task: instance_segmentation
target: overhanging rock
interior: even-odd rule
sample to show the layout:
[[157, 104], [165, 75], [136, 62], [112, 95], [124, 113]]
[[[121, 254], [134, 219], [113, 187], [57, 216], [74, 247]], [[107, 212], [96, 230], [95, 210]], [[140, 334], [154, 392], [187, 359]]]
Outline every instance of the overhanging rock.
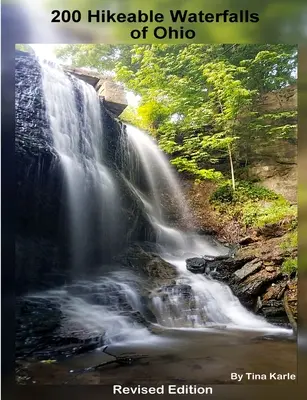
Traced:
[[81, 79], [95, 88], [99, 96], [103, 98], [105, 105], [115, 116], [119, 116], [124, 110], [128, 105], [123, 87], [116, 83], [109, 77], [104, 77], [98, 73], [78, 68], [72, 68], [63, 66], [64, 70], [70, 73], [79, 79]]
[[98, 95], [104, 98], [107, 106], [116, 116], [119, 116], [124, 110], [127, 106], [126, 96], [122, 87], [117, 84], [113, 81], [108, 79], [100, 79], [95, 88], [97, 91]]

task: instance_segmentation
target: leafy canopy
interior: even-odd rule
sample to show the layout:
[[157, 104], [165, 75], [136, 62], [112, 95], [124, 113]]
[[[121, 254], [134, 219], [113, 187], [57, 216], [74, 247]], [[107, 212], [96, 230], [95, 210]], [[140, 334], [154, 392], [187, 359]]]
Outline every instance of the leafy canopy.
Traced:
[[223, 45], [185, 44], [175, 45], [169, 44], [123, 45], [82, 45], [62, 45], [57, 52], [60, 59], [71, 62], [74, 66], [94, 68], [103, 73], [115, 73], [116, 79], [123, 83], [127, 89], [142, 97], [139, 106], [135, 109], [128, 107], [121, 117], [127, 121], [149, 131], [158, 141], [161, 148], [172, 156], [171, 162], [181, 171], [185, 171], [200, 179], [221, 179], [222, 175], [215, 166], [231, 153], [238, 165], [253, 137], [263, 137], [269, 141], [282, 139], [295, 140], [296, 120], [296, 112], [281, 112], [265, 114], [257, 109], [257, 100], [264, 93], [283, 88], [296, 82], [297, 46], [280, 44], [274, 45], [249, 45], [243, 44]]

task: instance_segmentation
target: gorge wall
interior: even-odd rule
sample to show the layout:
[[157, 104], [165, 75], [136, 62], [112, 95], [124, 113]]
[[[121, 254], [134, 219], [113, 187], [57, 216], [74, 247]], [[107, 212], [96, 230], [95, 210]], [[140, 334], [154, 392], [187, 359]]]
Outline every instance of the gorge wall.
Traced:
[[[274, 140], [265, 129], [258, 137], [251, 136], [248, 146], [245, 147], [246, 153], [241, 158], [245, 157], [248, 161], [248, 178], [255, 178], [260, 180], [262, 185], [282, 195], [292, 203], [297, 203], [297, 141], [295, 133], [288, 139], [281, 139]], [[258, 110], [260, 114], [270, 114], [274, 117], [277, 113], [297, 111], [297, 87], [293, 85], [280, 90], [264, 94], [260, 99], [258, 106]], [[297, 118], [286, 117], [277, 123], [268, 120], [268, 124], [276, 124], [276, 126], [283, 124], [291, 124], [295, 125], [297, 122]]]

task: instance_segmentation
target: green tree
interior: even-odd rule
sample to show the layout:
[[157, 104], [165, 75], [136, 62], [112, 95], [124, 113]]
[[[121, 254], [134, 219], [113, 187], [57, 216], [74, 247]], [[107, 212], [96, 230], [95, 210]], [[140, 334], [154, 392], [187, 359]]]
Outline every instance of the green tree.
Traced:
[[236, 140], [240, 139], [240, 134], [242, 130], [247, 125], [242, 122], [249, 114], [249, 110], [252, 104], [255, 91], [248, 90], [244, 85], [243, 81], [235, 78], [239, 74], [247, 74], [248, 71], [242, 67], [237, 67], [223, 61], [207, 64], [203, 73], [209, 86], [211, 107], [217, 111], [214, 115], [215, 124], [217, 129], [219, 128], [220, 132], [208, 138], [212, 146], [227, 146], [229, 158], [233, 191], [235, 188], [235, 181], [233, 159], [233, 153], [232, 149]]
[[185, 171], [201, 179], [221, 179], [221, 172], [216, 170], [215, 166], [218, 161], [229, 158], [233, 190], [235, 186], [235, 169], [245, 149], [252, 145], [252, 138], [265, 135], [270, 140], [286, 139], [295, 141], [296, 112], [283, 112], [263, 114], [255, 106], [259, 96], [266, 92], [279, 89], [296, 82], [297, 48], [291, 45], [255, 45], [227, 44], [223, 45], [185, 44], [176, 45], [164, 44], [146, 44], [142, 45], [68, 45], [59, 47], [58, 55], [61, 59], [70, 60], [74, 66], [85, 66], [94, 68], [101, 72], [114, 71], [117, 80], [124, 84], [126, 88], [142, 98], [136, 110], [128, 109], [124, 117], [130, 122], [150, 131], [157, 139], [161, 148], [172, 156], [171, 162], [181, 171]]
[[31, 54], [35, 54], [35, 53], [32, 47], [28, 44], [16, 44], [15, 46], [16, 50], [17, 50], [30, 53]]

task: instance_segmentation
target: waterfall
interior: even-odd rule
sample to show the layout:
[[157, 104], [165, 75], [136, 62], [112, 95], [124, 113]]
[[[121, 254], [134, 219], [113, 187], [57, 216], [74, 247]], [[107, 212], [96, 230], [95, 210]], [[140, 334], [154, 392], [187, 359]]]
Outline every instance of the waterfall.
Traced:
[[[191, 222], [186, 200], [182, 192], [165, 154], [160, 150], [155, 142], [144, 132], [128, 124], [127, 129], [127, 138], [133, 150], [127, 154], [131, 157], [126, 158], [131, 182], [136, 186], [137, 176], [131, 176], [131, 170], [139, 173], [143, 170], [149, 184], [149, 194], [143, 194], [138, 187], [135, 192], [142, 201], [157, 232], [157, 239], [160, 246], [160, 255], [177, 268], [180, 275], [179, 283], [189, 285], [192, 289], [192, 295], [189, 301], [178, 291], [170, 290], [167, 294], [167, 299], [162, 302], [159, 296], [153, 298], [153, 307], [160, 323], [170, 327], [201, 327], [213, 325], [225, 325], [229, 327], [251, 329], [273, 329], [272, 325], [266, 322], [264, 318], [256, 316], [244, 308], [228, 286], [209, 277], [192, 273], [187, 270], [185, 260], [190, 257], [214, 256], [228, 253], [223, 246], [211, 243], [191, 230], [183, 231], [168, 225], [166, 217], [161, 211], [164, 201], [174, 201], [179, 220], [188, 221], [191, 228]], [[140, 159], [137, 170], [133, 168], [134, 158]]]
[[[86, 251], [95, 235], [101, 235], [101, 251], [106, 252], [112, 248], [116, 239], [117, 211], [120, 206], [118, 200], [119, 196], [116, 182], [109, 168], [104, 163], [104, 142], [100, 103], [93, 87], [64, 73], [62, 69], [41, 61], [43, 89], [45, 94], [46, 109], [53, 135], [54, 147], [60, 158], [66, 178], [68, 206], [70, 219], [69, 224], [70, 230], [73, 273], [82, 273], [87, 259]], [[98, 210], [95, 215], [91, 215], [91, 210]]]
[[[78, 337], [91, 336], [101, 337], [104, 343], [111, 343], [155, 340], [156, 336], [151, 333], [149, 319], [166, 328], [206, 328], [214, 326], [263, 331], [279, 331], [263, 319], [247, 311], [227, 286], [206, 276], [193, 274], [187, 270], [185, 260], [190, 257], [208, 255], [214, 256], [228, 253], [228, 249], [195, 233], [186, 200], [180, 187], [180, 183], [167, 158], [148, 134], [130, 125], [121, 130], [115, 159], [111, 160], [107, 150], [110, 146], [109, 140], [117, 140], [108, 135], [109, 126], [103, 122], [101, 103], [93, 87], [63, 71], [54, 65], [40, 61], [46, 115], [52, 136], [52, 147], [58, 158], [64, 175], [65, 197], [67, 206], [71, 261], [71, 283], [56, 289], [32, 293], [29, 297], [34, 303], [44, 299], [53, 302], [61, 311], [61, 328], [58, 334]], [[132, 212], [128, 219], [130, 225], [137, 224], [139, 216], [132, 214], [141, 203], [145, 215], [156, 235], [156, 243], [162, 258], [172, 264], [178, 273], [177, 285], [165, 289], [164, 298], [154, 293], [144, 303], [143, 290], [146, 285], [142, 278], [114, 262], [114, 256], [122, 251], [121, 235], [125, 234], [129, 238], [130, 227], [123, 220], [124, 201], [127, 191], [137, 206], [132, 208]], [[96, 272], [94, 276], [90, 274], [88, 268], [91, 264]], [[184, 288], [183, 294], [178, 287]]]
[[[184, 254], [196, 255], [203, 254], [218, 255], [223, 250], [222, 247], [212, 246], [193, 232], [193, 223], [190, 216], [191, 214], [186, 201], [175, 174], [165, 154], [161, 151], [156, 143], [149, 135], [133, 126], [127, 124], [127, 135], [128, 147], [123, 146], [126, 153], [124, 157], [126, 163], [125, 170], [129, 172], [127, 177], [129, 181], [133, 186], [136, 194], [143, 203], [148, 213], [148, 215], [156, 231], [158, 243], [165, 248], [165, 252], [171, 250], [171, 254], [183, 255]], [[168, 220], [169, 213], [176, 213], [176, 225], [182, 225], [185, 230], [183, 230], [173, 227]], [[141, 173], [144, 176], [148, 185], [147, 192], [144, 193], [139, 186], [139, 177]], [[137, 169], [134, 161], [137, 160]]]

